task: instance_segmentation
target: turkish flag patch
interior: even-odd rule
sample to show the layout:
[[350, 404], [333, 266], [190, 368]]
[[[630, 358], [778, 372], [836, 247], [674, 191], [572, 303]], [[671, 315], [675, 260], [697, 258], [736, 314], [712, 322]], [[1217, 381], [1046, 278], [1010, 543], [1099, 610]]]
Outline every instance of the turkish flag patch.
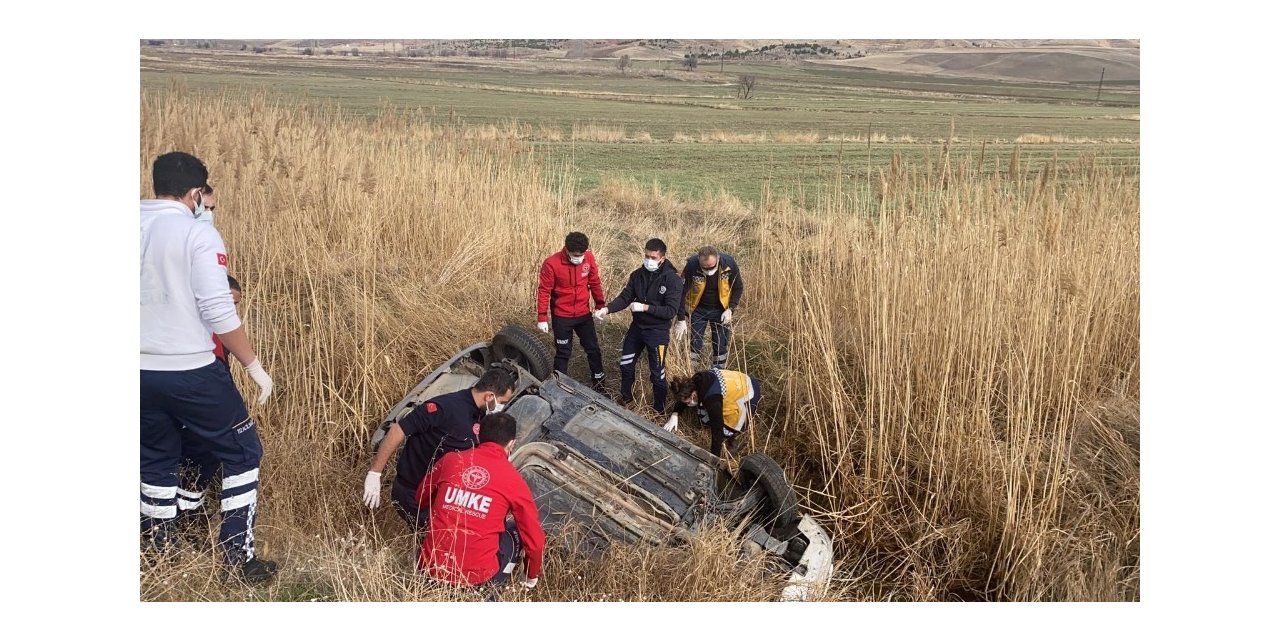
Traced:
[[221, 253], [217, 253], [217, 263], [221, 266], [226, 267], [228, 263], [227, 256]]
[[429, 413], [434, 413], [438, 411], [438, 407], [434, 402], [430, 402], [426, 404], [426, 411]]

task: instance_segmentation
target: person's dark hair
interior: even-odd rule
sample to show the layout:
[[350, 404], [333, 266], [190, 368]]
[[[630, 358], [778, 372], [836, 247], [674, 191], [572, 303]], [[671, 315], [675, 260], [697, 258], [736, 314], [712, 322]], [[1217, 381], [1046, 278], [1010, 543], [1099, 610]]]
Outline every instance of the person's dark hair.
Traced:
[[157, 156], [153, 164], [153, 185], [156, 196], [171, 196], [181, 198], [192, 188], [211, 189], [207, 183], [208, 171], [203, 162], [190, 154], [176, 151]]
[[515, 439], [517, 432], [517, 422], [512, 416], [506, 413], [492, 413], [481, 418], [478, 439], [479, 443], [494, 442], [504, 447]]
[[243, 289], [242, 289], [240, 284], [235, 278], [228, 274], [227, 278], [229, 287], [231, 290], [240, 291], [243, 293]]
[[667, 250], [667, 245], [660, 239], [656, 238], [652, 238], [645, 243], [644, 248], [645, 251], [658, 251], [665, 257]]
[[585, 252], [589, 247], [589, 241], [587, 236], [581, 232], [575, 231], [568, 234], [565, 239], [565, 249], [571, 252]]
[[480, 392], [489, 391], [501, 395], [514, 388], [519, 376], [515, 366], [505, 362], [498, 362], [491, 365], [482, 375], [473, 387]]
[[673, 397], [678, 403], [682, 403], [690, 394], [696, 390], [696, 386], [693, 377], [675, 376], [671, 380], [671, 388]]

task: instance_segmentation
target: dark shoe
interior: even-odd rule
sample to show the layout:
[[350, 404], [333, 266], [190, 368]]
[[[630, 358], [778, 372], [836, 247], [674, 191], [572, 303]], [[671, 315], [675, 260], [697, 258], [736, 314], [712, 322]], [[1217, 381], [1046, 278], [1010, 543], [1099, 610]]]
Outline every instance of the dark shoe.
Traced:
[[277, 570], [277, 563], [273, 561], [265, 561], [258, 558], [253, 558], [242, 564], [231, 568], [229, 572], [232, 577], [240, 580], [247, 584], [253, 585], [265, 583], [273, 577]]

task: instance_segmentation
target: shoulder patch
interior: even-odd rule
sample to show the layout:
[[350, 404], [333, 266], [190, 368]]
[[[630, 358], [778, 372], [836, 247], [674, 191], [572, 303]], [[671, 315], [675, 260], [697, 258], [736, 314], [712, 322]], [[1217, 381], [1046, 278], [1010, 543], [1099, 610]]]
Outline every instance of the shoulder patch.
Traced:
[[222, 253], [217, 253], [216, 256], [218, 265], [225, 267], [228, 265], [228, 260], [226, 255]]
[[433, 402], [429, 402], [425, 405], [427, 413], [434, 413], [438, 411], [438, 406]]
[[667, 290], [667, 286], [663, 285], [659, 287], [659, 294], [665, 294]]

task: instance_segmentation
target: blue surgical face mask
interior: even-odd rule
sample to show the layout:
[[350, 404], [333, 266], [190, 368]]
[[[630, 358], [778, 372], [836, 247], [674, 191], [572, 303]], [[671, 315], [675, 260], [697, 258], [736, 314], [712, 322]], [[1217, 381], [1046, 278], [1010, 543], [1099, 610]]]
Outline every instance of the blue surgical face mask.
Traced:
[[656, 271], [659, 266], [659, 261], [651, 258], [645, 258], [643, 265], [645, 269], [651, 272]]

